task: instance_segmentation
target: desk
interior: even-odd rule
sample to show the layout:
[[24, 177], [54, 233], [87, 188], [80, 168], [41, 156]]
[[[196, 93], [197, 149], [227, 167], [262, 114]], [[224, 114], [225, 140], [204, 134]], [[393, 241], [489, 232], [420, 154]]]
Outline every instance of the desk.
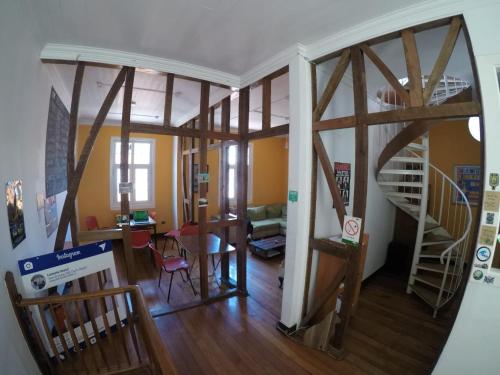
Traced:
[[[131, 219], [129, 223], [131, 230], [149, 229], [153, 229], [155, 248], [158, 249], [157, 242], [157, 222], [153, 219], [150, 216], [147, 221], [136, 221], [132, 219]], [[121, 228], [124, 223], [117, 223], [117, 227]]]
[[[216, 269], [220, 261], [215, 265], [214, 255], [233, 252], [237, 249], [228, 243], [224, 245], [219, 237], [212, 233], [208, 233], [206, 238], [207, 246], [207, 255], [212, 255], [213, 271], [213, 275], [215, 275]], [[188, 252], [195, 257], [199, 256], [200, 252], [199, 235], [182, 235], [178, 237], [178, 242], [183, 250], [184, 249]], [[191, 271], [195, 263], [194, 260], [190, 270]]]

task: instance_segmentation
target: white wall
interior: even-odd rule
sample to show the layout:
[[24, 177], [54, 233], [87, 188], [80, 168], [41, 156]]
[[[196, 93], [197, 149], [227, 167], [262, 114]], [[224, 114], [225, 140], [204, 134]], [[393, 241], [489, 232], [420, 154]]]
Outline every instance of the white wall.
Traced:
[[[365, 230], [370, 236], [363, 278], [370, 276], [385, 263], [387, 252], [387, 247], [393, 236], [395, 208], [384, 196], [375, 178], [375, 168], [381, 151], [385, 145], [379, 144], [379, 132], [381, 128], [371, 126], [369, 130], [369, 146], [367, 200]], [[346, 208], [348, 216], [352, 214], [355, 181], [354, 177], [355, 165], [355, 132], [353, 128], [321, 132], [322, 139], [331, 161], [351, 163], [351, 178], [350, 201]], [[316, 213], [316, 237], [330, 236], [342, 232], [335, 210], [332, 206], [332, 198], [323, 172], [318, 163], [318, 191]], [[352, 80], [349, 68], [344, 78], [338, 88], [331, 103], [325, 112], [323, 119], [352, 115], [354, 111], [353, 104]], [[320, 64], [317, 70], [318, 86], [318, 97], [320, 97], [335, 65], [334, 63]], [[378, 105], [373, 98], [368, 97], [369, 109], [376, 109]]]
[[[10, 179], [23, 179], [24, 216], [27, 237], [14, 251], [11, 244], [5, 204], [2, 199], [0, 210], [0, 275], [3, 280], [6, 270], [12, 271], [18, 277], [17, 260], [49, 251], [53, 248], [55, 234], [47, 240], [43, 212], [37, 213], [35, 197], [37, 192], [44, 192], [45, 183], [44, 166], [46, 128], [50, 90], [53, 84], [64, 103], [69, 105], [69, 96], [50, 66], [45, 66], [40, 62], [39, 55], [42, 45], [33, 16], [24, 1], [9, 1], [1, 3], [0, 18], [0, 106], [0, 190], [3, 197], [6, 182]], [[8, 297], [5, 285], [0, 282], [0, 373], [5, 374], [36, 374], [38, 370], [23, 338]], [[58, 209], [61, 209], [65, 194], [59, 194], [57, 198]]]
[[[471, 280], [468, 284], [461, 307], [452, 331], [433, 374], [500, 374], [499, 346], [500, 336], [500, 287], [475, 282]], [[500, 152], [498, 145], [500, 138], [500, 97], [496, 75], [495, 66], [500, 67], [500, 45], [497, 41], [498, 28], [498, 14], [500, 14], [500, 3], [487, 7], [466, 11], [464, 15], [469, 29], [478, 69], [483, 104], [485, 127], [485, 174], [486, 182], [490, 172], [500, 173]], [[496, 279], [500, 279], [500, 274], [496, 274]]]

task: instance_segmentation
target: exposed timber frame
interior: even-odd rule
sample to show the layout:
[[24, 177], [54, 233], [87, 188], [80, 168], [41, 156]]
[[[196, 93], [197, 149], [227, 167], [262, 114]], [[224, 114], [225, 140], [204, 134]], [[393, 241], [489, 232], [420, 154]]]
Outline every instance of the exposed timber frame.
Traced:
[[[465, 25], [460, 15], [451, 18], [399, 31], [343, 49], [311, 62], [313, 142], [311, 208], [310, 213], [310, 230], [305, 289], [300, 333], [305, 344], [325, 351], [340, 359], [344, 354], [344, 340], [350, 317], [354, 311], [362, 275], [360, 267], [364, 261], [362, 247], [366, 245], [367, 238], [364, 232], [368, 171], [368, 126], [406, 121], [414, 122], [403, 131], [405, 139], [411, 140], [425, 133], [443, 119], [477, 116], [481, 114], [481, 104], [473, 99], [470, 90], [448, 100], [442, 104], [430, 107], [428, 103], [447, 66], [460, 31]], [[361, 218], [363, 223], [361, 230], [362, 243], [356, 246], [315, 237], [318, 168], [324, 172], [339, 222], [342, 228], [346, 210], [339, 192], [332, 166], [321, 137], [321, 131], [355, 128], [355, 182], [353, 216]], [[405, 104], [407, 108], [381, 112], [368, 113], [365, 68], [365, 58], [370, 59]], [[437, 59], [424, 87], [419, 57], [415, 37], [415, 33], [449, 24], [448, 31]], [[310, 293], [312, 260], [314, 251], [336, 257], [342, 265], [337, 275], [326, 287], [320, 296], [312, 299]], [[402, 41], [409, 81], [408, 85], [403, 86], [393, 73], [371, 47], [376, 44], [398, 38]], [[330, 119], [322, 119], [350, 63], [352, 68], [354, 115]], [[324, 91], [318, 99], [316, 65], [338, 57], [337, 65], [333, 71]], [[392, 152], [401, 149], [399, 144], [390, 145], [380, 158], [390, 159]], [[335, 302], [342, 286], [342, 303], [338, 315], [340, 319], [335, 319]], [[318, 336], [318, 328], [330, 334]]]

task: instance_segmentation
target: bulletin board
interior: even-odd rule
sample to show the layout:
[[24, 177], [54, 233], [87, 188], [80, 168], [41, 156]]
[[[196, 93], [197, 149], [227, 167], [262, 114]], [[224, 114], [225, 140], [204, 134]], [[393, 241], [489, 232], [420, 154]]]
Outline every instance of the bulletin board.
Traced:
[[46, 188], [46, 196], [50, 197], [67, 190], [67, 151], [69, 128], [69, 113], [53, 87], [51, 90], [47, 125], [46, 140], [45, 170]]

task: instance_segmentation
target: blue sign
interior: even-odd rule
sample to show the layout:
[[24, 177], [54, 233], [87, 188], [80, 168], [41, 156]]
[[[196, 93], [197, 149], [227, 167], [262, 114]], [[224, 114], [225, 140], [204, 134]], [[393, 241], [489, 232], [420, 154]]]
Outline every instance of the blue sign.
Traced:
[[41, 271], [58, 266], [84, 259], [112, 251], [111, 241], [108, 240], [85, 245], [65, 250], [50, 253], [18, 261], [18, 265], [22, 276]]

